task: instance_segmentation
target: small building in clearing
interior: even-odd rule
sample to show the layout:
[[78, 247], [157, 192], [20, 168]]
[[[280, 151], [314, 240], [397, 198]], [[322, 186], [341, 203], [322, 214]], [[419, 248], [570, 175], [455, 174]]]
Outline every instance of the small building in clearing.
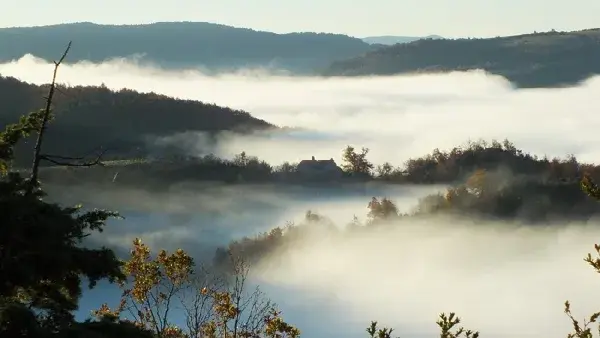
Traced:
[[297, 173], [308, 179], [314, 179], [333, 180], [338, 179], [342, 177], [343, 173], [342, 169], [338, 167], [336, 163], [332, 158], [328, 160], [316, 160], [313, 155], [311, 160], [302, 160], [298, 165], [297, 169]]

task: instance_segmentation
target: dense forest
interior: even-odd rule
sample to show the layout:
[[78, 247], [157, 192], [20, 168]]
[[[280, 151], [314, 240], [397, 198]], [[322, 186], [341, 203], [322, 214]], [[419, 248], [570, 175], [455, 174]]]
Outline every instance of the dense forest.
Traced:
[[462, 71], [476, 69], [483, 69], [490, 73], [504, 76], [519, 87], [550, 87], [574, 84], [594, 74], [600, 74], [600, 28], [573, 32], [559, 32], [555, 31], [485, 39], [426, 39], [387, 47], [343, 61], [336, 62], [323, 74], [328, 76], [387, 75], [409, 73]]
[[316, 70], [326, 68], [331, 62], [357, 56], [376, 48], [360, 39], [338, 34], [299, 33], [279, 34], [204, 22], [165, 22], [143, 25], [102, 25], [90, 23], [77, 23], [38, 27], [6, 28], [0, 29], [0, 46], [11, 46], [0, 50], [0, 61], [7, 61], [20, 58], [27, 53], [48, 60], [60, 53], [65, 40], [72, 40], [77, 47], [70, 55], [69, 60], [73, 62], [85, 60], [99, 62], [112, 58], [144, 55], [142, 59], [168, 67], [204, 67], [209, 70], [220, 71], [251, 67], [267, 67], [292, 71], [296, 73], [311, 73]]
[[[54, 111], [58, 117], [52, 128], [47, 135], [45, 151], [52, 154], [69, 154], [69, 156], [82, 156], [96, 153], [101, 147], [106, 151], [105, 158], [128, 156], [139, 156], [144, 153], [145, 140], [146, 136], [164, 136], [187, 131], [203, 131], [213, 133], [224, 131], [243, 132], [253, 130], [262, 130], [275, 127], [264, 121], [254, 118], [249, 113], [190, 100], [180, 100], [153, 93], [143, 94], [127, 89], [112, 91], [105, 87], [83, 86], [68, 87], [59, 86], [54, 99]], [[41, 86], [25, 83], [13, 78], [0, 77], [0, 100], [3, 104], [3, 108], [0, 112], [0, 125], [4, 126], [18, 119], [22, 112], [39, 110], [43, 105], [48, 85]], [[18, 151], [20, 155], [17, 159], [16, 165], [29, 165], [30, 161], [25, 152]], [[22, 143], [19, 147], [27, 147], [27, 143]]]

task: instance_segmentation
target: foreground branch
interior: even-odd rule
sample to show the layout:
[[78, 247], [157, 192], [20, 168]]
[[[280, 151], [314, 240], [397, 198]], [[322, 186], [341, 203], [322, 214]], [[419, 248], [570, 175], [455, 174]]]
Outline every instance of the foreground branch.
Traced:
[[41, 148], [42, 146], [46, 128], [50, 118], [52, 102], [55, 90], [57, 72], [60, 65], [66, 57], [71, 47], [71, 41], [70, 41], [61, 57], [58, 61], [54, 61], [55, 66], [52, 80], [46, 100], [46, 104], [40, 125], [38, 131], [38, 135], [34, 150], [34, 155], [31, 173], [30, 184], [32, 191], [37, 186], [38, 182], [39, 166], [42, 159], [41, 152]]
[[103, 156], [106, 152], [106, 150], [102, 150], [94, 160], [83, 162], [73, 162], [76, 161], [83, 161], [86, 157], [70, 157], [57, 155], [43, 154], [39, 155], [40, 160], [44, 160], [53, 164], [61, 166], [74, 167], [89, 167], [98, 165], [103, 166], [102, 159]]
[[94, 160], [88, 161], [84, 161], [84, 157], [70, 157], [58, 155], [42, 154], [41, 151], [47, 126], [52, 117], [52, 106], [54, 95], [58, 89], [56, 85], [56, 79], [59, 66], [61, 65], [70, 50], [72, 42], [69, 42], [59, 61], [54, 61], [54, 68], [53, 75], [48, 94], [46, 98], [46, 102], [37, 131], [38, 134], [34, 149], [33, 163], [32, 165], [29, 189], [28, 193], [32, 193], [38, 185], [39, 170], [41, 161], [46, 161], [59, 166], [76, 167], [89, 167], [97, 165], [104, 165], [101, 161], [106, 150], [101, 151], [99, 155]]

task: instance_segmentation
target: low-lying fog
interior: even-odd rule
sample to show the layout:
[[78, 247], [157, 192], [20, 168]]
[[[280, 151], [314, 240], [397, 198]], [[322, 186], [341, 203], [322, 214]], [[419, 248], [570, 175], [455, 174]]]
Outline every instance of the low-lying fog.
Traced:
[[[481, 138], [510, 139], [519, 148], [538, 154], [561, 156], [572, 153], [585, 161], [595, 161], [600, 155], [597, 112], [600, 105], [600, 78], [593, 78], [577, 88], [516, 90], [503, 78], [478, 72], [431, 75], [364, 78], [294, 78], [268, 75], [259, 71], [208, 77], [197, 71], [163, 71], [121, 60], [101, 64], [81, 63], [61, 66], [58, 81], [72, 85], [104, 85], [113, 89], [129, 88], [144, 92], [152, 91], [180, 98], [193, 99], [248, 111], [255, 116], [280, 126], [311, 128], [311, 133], [290, 133], [283, 135], [226, 139], [216, 153], [230, 156], [243, 150], [273, 163], [311, 158], [339, 159], [343, 148], [348, 144], [371, 147], [370, 159], [379, 163], [387, 161], [400, 165], [409, 157], [421, 156], [435, 148], [445, 149]], [[15, 62], [0, 65], [0, 74], [39, 84], [49, 82], [52, 69], [47, 63], [28, 55]], [[203, 152], [202, 146], [198, 145], [198, 152]]]
[[[487, 337], [532, 337], [565, 336], [571, 325], [562, 311], [565, 299], [571, 300], [578, 318], [600, 309], [598, 275], [581, 260], [600, 239], [599, 227], [582, 224], [565, 224], [542, 228], [439, 218], [412, 222], [394, 228], [345, 239], [322, 237], [301, 241], [275, 259], [268, 258], [254, 271], [255, 279], [282, 308], [287, 319], [301, 328], [305, 337], [345, 336], [365, 337], [364, 329], [372, 319], [394, 327], [401, 338], [436, 335], [435, 319], [440, 312], [456, 311], [463, 319], [465, 326], [479, 330]], [[577, 87], [560, 89], [514, 90], [505, 80], [480, 73], [340, 79], [288, 78], [249, 72], [209, 78], [196, 71], [166, 72], [120, 60], [99, 64], [63, 65], [58, 80], [73, 85], [104, 85], [116, 89], [124, 87], [240, 108], [277, 125], [308, 128], [311, 132], [222, 139], [217, 153], [226, 157], [244, 150], [277, 165], [285, 160], [296, 161], [314, 156], [339, 160], [341, 149], [348, 144], [371, 147], [370, 159], [377, 163], [388, 161], [400, 165], [409, 157], [425, 155], [435, 148], [448, 149], [469, 140], [509, 138], [519, 148], [538, 155], [563, 156], [573, 152], [580, 160], [593, 162], [600, 157], [599, 127], [600, 79], [594, 78]], [[223, 188], [216, 186], [178, 189], [160, 195], [134, 190], [96, 191], [73, 187], [54, 187], [50, 189], [61, 201], [121, 209], [128, 219], [111, 223], [109, 230], [99, 238], [116, 248], [125, 248], [133, 237], [140, 236], [152, 245], [170, 248], [181, 246], [198, 255], [209, 253], [215, 246], [244, 235], [250, 235], [300, 218], [308, 208], [325, 215], [341, 225], [348, 223], [354, 214], [363, 219], [371, 195], [386, 195], [397, 201], [403, 211], [416, 204], [417, 199], [441, 187], [374, 187], [349, 191], [283, 190], [265, 186]], [[0, 73], [36, 83], [47, 83], [52, 68], [48, 64], [29, 56], [0, 66]], [[81, 315], [112, 295], [105, 286], [88, 294], [82, 303]], [[186, 140], [197, 153], [205, 152], [196, 135], [185, 135]], [[171, 138], [180, 142], [184, 135]]]

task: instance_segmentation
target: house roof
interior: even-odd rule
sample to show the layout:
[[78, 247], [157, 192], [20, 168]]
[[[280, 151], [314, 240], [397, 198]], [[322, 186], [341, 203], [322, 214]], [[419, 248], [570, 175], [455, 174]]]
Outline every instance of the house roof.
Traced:
[[299, 162], [298, 167], [300, 168], [323, 169], [328, 169], [339, 168], [333, 159], [325, 160], [316, 160], [314, 157], [310, 160], [303, 160]]

